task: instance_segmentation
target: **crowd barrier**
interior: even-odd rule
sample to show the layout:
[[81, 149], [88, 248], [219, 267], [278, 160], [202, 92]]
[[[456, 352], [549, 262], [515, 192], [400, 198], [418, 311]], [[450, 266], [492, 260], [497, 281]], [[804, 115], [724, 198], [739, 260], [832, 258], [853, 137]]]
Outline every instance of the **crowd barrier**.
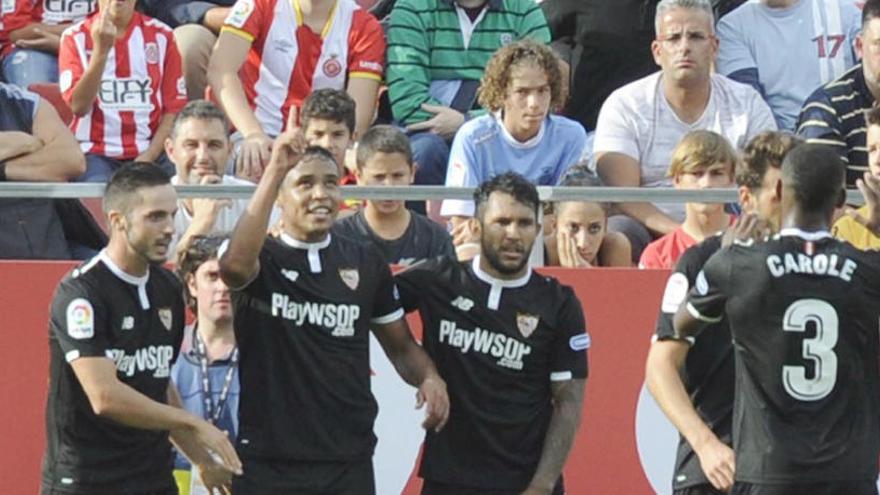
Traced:
[[[593, 343], [589, 354], [590, 368], [582, 425], [565, 472], [568, 494], [635, 494], [668, 493], [677, 436], [643, 390], [644, 363], [665, 278], [665, 271], [541, 269], [575, 288], [583, 305]], [[0, 408], [0, 477], [3, 492], [15, 495], [37, 493], [41, 458], [44, 447], [44, 411], [48, 371], [47, 340], [48, 309], [52, 293], [60, 277], [74, 265], [64, 262], [0, 262], [0, 321], [2, 376], [0, 380], [0, 394], [6, 405]], [[374, 341], [373, 351], [374, 391], [381, 408], [376, 428], [379, 439], [375, 460], [379, 495], [416, 495], [421, 484], [415, 473], [422, 435], [419, 425], [423, 412], [414, 410], [414, 390], [401, 383]], [[417, 318], [409, 319], [418, 333]]]

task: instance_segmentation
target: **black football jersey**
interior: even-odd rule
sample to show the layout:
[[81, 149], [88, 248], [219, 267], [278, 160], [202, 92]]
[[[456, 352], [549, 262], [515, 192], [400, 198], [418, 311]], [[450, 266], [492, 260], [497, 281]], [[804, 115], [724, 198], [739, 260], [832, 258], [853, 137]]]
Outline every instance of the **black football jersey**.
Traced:
[[736, 363], [736, 393], [733, 423], [737, 481], [755, 483], [821, 482], [875, 480], [880, 449], [880, 391], [878, 387], [878, 326], [880, 315], [880, 253], [860, 251], [825, 232], [806, 233], [796, 229], [785, 229], [774, 239], [762, 244], [730, 246], [712, 257], [701, 272], [688, 298], [688, 312], [705, 321], [717, 320], [726, 312], [733, 338]]
[[528, 486], [537, 466], [553, 409], [550, 383], [555, 380], [584, 379], [587, 375], [587, 349], [590, 343], [581, 306], [572, 289], [558, 283], [555, 279], [531, 272], [518, 280], [498, 280], [479, 270], [479, 257], [468, 264], [441, 257], [414, 265], [396, 277], [404, 308], [409, 311], [419, 309], [424, 329], [423, 344], [447, 384], [450, 400], [450, 416], [445, 428], [438, 433], [427, 432], [420, 473], [423, 478], [444, 483], [496, 490], [523, 490]]
[[240, 394], [238, 452], [244, 458], [266, 458], [275, 460], [342, 461], [371, 458], [376, 441], [373, 426], [378, 407], [370, 389], [369, 334], [371, 323], [388, 323], [404, 317], [390, 271], [374, 248], [335, 236], [317, 244], [303, 243], [283, 234], [281, 239], [268, 238], [259, 256], [260, 269], [255, 279], [232, 294], [234, 309], [234, 328], [240, 351]]
[[172, 273], [160, 266], [151, 266], [146, 277], [134, 277], [121, 271], [104, 252], [65, 276], [57, 288], [52, 302], [49, 329], [50, 369], [46, 421], [47, 447], [43, 461], [42, 478], [44, 487], [62, 490], [66, 493], [99, 494], [139, 493], [173, 487], [171, 446], [167, 432], [134, 428], [95, 415], [70, 363], [84, 357], [105, 357], [115, 362], [118, 380], [155, 401], [166, 404], [170, 372], [181, 345], [185, 318], [182, 286]]
[[[731, 446], [731, 424], [734, 395], [734, 365], [733, 348], [726, 318], [704, 330], [696, 337], [688, 340], [691, 345], [684, 367], [682, 377], [686, 389], [698, 414], [721, 441]], [[673, 323], [673, 317], [679, 306], [685, 299], [689, 289], [693, 286], [698, 274], [710, 257], [721, 248], [721, 235], [709, 238], [685, 251], [679, 259], [667, 282], [656, 327], [655, 338], [661, 340], [676, 338]], [[675, 490], [709, 483], [703, 472], [698, 458], [690, 445], [684, 438], [680, 436], [672, 484]]]
[[398, 239], [388, 240], [379, 237], [372, 229], [366, 220], [364, 210], [360, 209], [357, 213], [340, 220], [334, 224], [332, 232], [360, 242], [371, 243], [378, 249], [387, 263], [402, 266], [408, 266], [419, 260], [442, 256], [456, 257], [451, 237], [442, 226], [422, 215], [412, 212], [408, 227]]

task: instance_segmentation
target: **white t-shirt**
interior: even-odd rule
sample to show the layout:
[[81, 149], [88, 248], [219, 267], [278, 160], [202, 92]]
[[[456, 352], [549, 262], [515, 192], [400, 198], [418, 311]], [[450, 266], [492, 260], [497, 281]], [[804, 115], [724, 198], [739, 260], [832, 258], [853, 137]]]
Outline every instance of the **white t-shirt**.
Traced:
[[[218, 214], [213, 229], [209, 234], [214, 235], [231, 234], [238, 220], [245, 211], [249, 199], [234, 199], [230, 207], [222, 209]], [[175, 231], [169, 250], [173, 254], [181, 237], [192, 223], [192, 217], [184, 206], [183, 199], [178, 202], [178, 209], [174, 219]], [[252, 182], [228, 175], [223, 175], [220, 184], [225, 185], [254, 185]], [[277, 207], [273, 207], [269, 225], [274, 225], [280, 217], [280, 212]], [[181, 185], [178, 176], [173, 176], [171, 180], [172, 185]]]
[[[624, 86], [613, 92], [604, 103], [599, 114], [594, 145], [594, 155], [607, 152], [621, 153], [637, 160], [641, 167], [641, 186], [646, 187], [672, 187], [672, 180], [666, 176], [674, 148], [688, 132], [696, 130], [710, 130], [725, 136], [735, 148], [741, 149], [760, 132], [778, 129], [768, 106], [752, 87], [731, 80], [719, 74], [712, 74], [710, 97], [703, 115], [692, 124], [682, 122], [669, 105], [662, 91], [661, 80], [662, 70], [658, 72]], [[661, 203], [656, 206], [677, 221], [684, 220], [684, 203]]]

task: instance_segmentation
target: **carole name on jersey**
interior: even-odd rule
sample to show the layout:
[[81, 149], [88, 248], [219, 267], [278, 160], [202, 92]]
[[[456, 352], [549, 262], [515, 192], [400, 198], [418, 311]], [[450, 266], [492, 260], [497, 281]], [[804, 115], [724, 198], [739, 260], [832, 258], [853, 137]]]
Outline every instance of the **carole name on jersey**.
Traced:
[[802, 253], [785, 253], [781, 257], [775, 254], [767, 256], [766, 262], [771, 274], [778, 278], [790, 273], [801, 274], [808, 274], [837, 277], [845, 281], [850, 282], [857, 267], [855, 262], [847, 258], [840, 258], [835, 254], [817, 254], [813, 256]]
[[290, 300], [289, 296], [284, 294], [272, 293], [272, 315], [292, 321], [299, 327], [306, 322], [314, 326], [322, 326], [332, 330], [331, 335], [339, 337], [352, 337], [355, 333], [355, 326], [360, 314], [360, 306], [352, 304], [334, 304], [307, 302], [303, 303]]
[[485, 330], [478, 327], [471, 331], [459, 328], [455, 322], [441, 319], [440, 323], [439, 342], [458, 348], [463, 355], [472, 350], [499, 359], [496, 363], [500, 366], [516, 370], [523, 370], [523, 357], [531, 353], [531, 346], [522, 343], [506, 335]]

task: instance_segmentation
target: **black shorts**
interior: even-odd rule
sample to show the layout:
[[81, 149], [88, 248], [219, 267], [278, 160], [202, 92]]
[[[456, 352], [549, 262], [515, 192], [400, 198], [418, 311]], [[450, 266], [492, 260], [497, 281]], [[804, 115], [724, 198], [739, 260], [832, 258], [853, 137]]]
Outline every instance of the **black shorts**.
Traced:
[[[520, 495], [523, 489], [515, 490], [494, 490], [482, 488], [467, 487], [427, 480], [424, 480], [421, 495]], [[564, 495], [565, 491], [563, 485], [561, 476], [551, 495]]]
[[711, 484], [705, 483], [707, 484], [696, 485], [674, 490], [672, 495], [725, 495], [728, 493], [715, 489]]
[[780, 484], [757, 484], [741, 482], [735, 482], [730, 495], [802, 495], [806, 494], [813, 495], [878, 495], [876, 481], [850, 481], [844, 482], [802, 483]]
[[[71, 490], [41, 486], [40, 495], [94, 495], [100, 493], [112, 494], [119, 493], [118, 490], [97, 491], [93, 488], [83, 488]], [[179, 495], [178, 487], [174, 486], [166, 489], [141, 492], [125, 492], [134, 495]]]
[[232, 490], [235, 495], [293, 494], [302, 495], [375, 495], [375, 484], [372, 459], [346, 462], [274, 461], [261, 459], [242, 459], [244, 475], [233, 477]]

